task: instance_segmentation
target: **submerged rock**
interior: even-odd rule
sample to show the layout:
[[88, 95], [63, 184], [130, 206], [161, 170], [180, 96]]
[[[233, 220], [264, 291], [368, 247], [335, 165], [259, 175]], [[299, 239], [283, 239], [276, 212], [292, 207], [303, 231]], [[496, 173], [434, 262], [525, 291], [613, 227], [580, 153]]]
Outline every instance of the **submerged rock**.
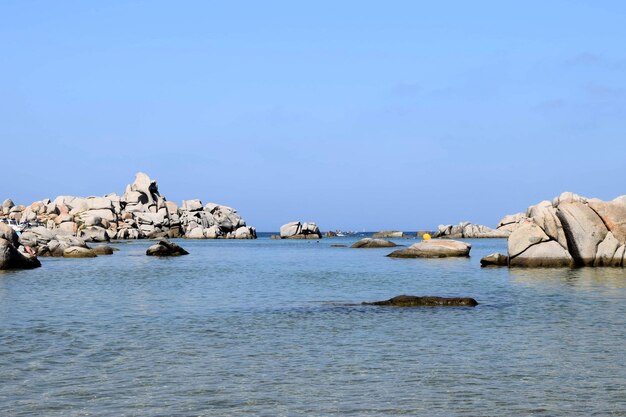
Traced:
[[387, 300], [374, 302], [362, 302], [363, 305], [389, 306], [396, 307], [436, 307], [440, 306], [447, 307], [473, 307], [479, 304], [475, 299], [467, 297], [459, 298], [452, 298], [432, 296], [418, 296], [400, 295]]
[[161, 257], [170, 256], [177, 256], [188, 255], [189, 253], [184, 249], [177, 244], [173, 243], [166, 239], [161, 239], [158, 243], [149, 247], [146, 252], [146, 256], [157, 256]]
[[399, 246], [396, 244], [388, 240], [382, 239], [364, 238], [354, 243], [350, 248], [383, 248], [394, 247]]
[[427, 240], [411, 245], [409, 248], [395, 251], [388, 255], [389, 257], [402, 258], [432, 258], [455, 257], [468, 257], [471, 249], [471, 245], [464, 242], [452, 240]]
[[508, 266], [508, 256], [498, 253], [493, 253], [483, 257], [480, 261], [481, 267], [492, 266]]

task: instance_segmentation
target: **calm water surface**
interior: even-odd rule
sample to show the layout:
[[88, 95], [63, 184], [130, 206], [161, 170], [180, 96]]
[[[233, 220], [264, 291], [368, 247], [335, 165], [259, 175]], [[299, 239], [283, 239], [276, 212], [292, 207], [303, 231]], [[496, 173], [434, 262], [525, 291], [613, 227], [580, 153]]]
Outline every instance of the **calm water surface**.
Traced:
[[[264, 237], [255, 241], [179, 241], [192, 254], [171, 260], [145, 257], [148, 240], [116, 245], [122, 251], [92, 259], [42, 259], [42, 269], [0, 273], [0, 416], [393, 416], [400, 415], [433, 416], [626, 416], [626, 269], [552, 269], [530, 270], [480, 269], [479, 258], [506, 247], [505, 240], [474, 240], [471, 259], [414, 260], [385, 258], [390, 249], [333, 248], [331, 244], [351, 244], [357, 238], [338, 238], [316, 241], [276, 241]], [[400, 309], [359, 306], [359, 302], [385, 299], [401, 294], [475, 297], [481, 304], [475, 308]]]

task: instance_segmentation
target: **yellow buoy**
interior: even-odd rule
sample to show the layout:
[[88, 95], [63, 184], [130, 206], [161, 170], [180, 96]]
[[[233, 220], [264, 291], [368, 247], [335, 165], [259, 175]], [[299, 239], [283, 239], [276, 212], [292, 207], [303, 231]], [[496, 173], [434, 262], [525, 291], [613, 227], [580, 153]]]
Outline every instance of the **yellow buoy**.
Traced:
[[427, 233], [426, 233], [422, 235], [424, 241], [425, 240], [429, 240], [431, 239], [431, 235]]

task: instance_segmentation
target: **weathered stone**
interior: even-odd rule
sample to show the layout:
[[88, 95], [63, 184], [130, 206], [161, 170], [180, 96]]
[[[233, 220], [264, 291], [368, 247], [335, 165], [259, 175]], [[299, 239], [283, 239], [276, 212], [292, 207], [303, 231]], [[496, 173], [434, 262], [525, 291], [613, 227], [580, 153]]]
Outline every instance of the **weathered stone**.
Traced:
[[513, 258], [526, 250], [531, 246], [550, 240], [549, 236], [544, 232], [542, 228], [532, 221], [528, 220], [522, 224], [509, 236], [508, 243], [508, 254], [510, 258]]
[[449, 238], [507, 238], [511, 232], [507, 230], [495, 230], [483, 225], [479, 225], [466, 222], [462, 222], [457, 225], [439, 225], [438, 230], [433, 237], [438, 238], [442, 237]]
[[108, 242], [110, 239], [108, 234], [104, 228], [96, 226], [92, 226], [79, 230], [79, 236], [87, 242]]
[[493, 253], [483, 257], [480, 261], [481, 267], [494, 266], [508, 266], [508, 256], [498, 253]]
[[546, 241], [531, 246], [516, 257], [510, 257], [509, 264], [510, 267], [574, 267], [574, 261], [569, 252], [555, 241]]
[[97, 255], [112, 255], [115, 251], [119, 251], [119, 249], [110, 247], [110, 246], [101, 245], [93, 248], [92, 247], [93, 252]]
[[553, 240], [557, 241], [564, 249], [568, 250], [567, 241], [561, 222], [556, 214], [556, 210], [549, 201], [543, 201], [536, 205], [529, 207], [527, 213], [528, 217], [533, 219], [534, 223], [541, 227], [547, 236]]
[[403, 238], [405, 234], [401, 231], [392, 231], [388, 230], [386, 231], [381, 231], [373, 234], [372, 237], [375, 238], [387, 238], [385, 239], [394, 238]]
[[0, 238], [0, 270], [17, 269], [30, 269], [42, 266], [41, 265], [40, 261], [34, 256], [24, 254], [17, 249], [10, 240]]
[[146, 255], [151, 256], [160, 256], [158, 257], [167, 256], [178, 256], [190, 254], [188, 252], [178, 245], [169, 241], [166, 239], [161, 239], [158, 243], [154, 245], [149, 247], [146, 252]]
[[301, 234], [302, 227], [301, 223], [296, 221], [297, 222], [291, 222], [281, 226], [280, 231], [280, 237], [285, 238]]
[[572, 202], [562, 202], [558, 205], [556, 213], [562, 224], [567, 238], [568, 248], [577, 265], [592, 266], [595, 260], [596, 249], [606, 236], [608, 230], [598, 215], [589, 206], [582, 202], [578, 201]]
[[201, 227], [197, 227], [189, 231], [185, 236], [186, 238], [191, 239], [201, 239], [205, 238], [204, 231]]
[[452, 240], [427, 240], [411, 245], [409, 248], [395, 251], [388, 255], [389, 257], [402, 258], [432, 258], [455, 257], [468, 257], [471, 249], [471, 245], [464, 242]]
[[350, 248], [383, 248], [394, 247], [399, 246], [396, 244], [388, 240], [382, 239], [364, 238], [354, 243]]
[[622, 196], [607, 202], [596, 199], [588, 199], [588, 205], [600, 218], [607, 228], [619, 242], [626, 243], [626, 196]]
[[63, 257], [68, 258], [93, 258], [97, 256], [95, 252], [91, 249], [80, 247], [72, 246], [65, 249], [63, 253]]
[[473, 298], [466, 297], [460, 298], [454, 298], [430, 296], [425, 296], [421, 297], [417, 296], [399, 295], [388, 300], [373, 302], [362, 302], [363, 305], [385, 306], [398, 307], [475, 307], [479, 303]]
[[614, 259], [617, 251], [620, 246], [620, 241], [615, 238], [612, 232], [608, 232], [604, 240], [598, 245], [596, 254], [593, 266], [620, 266], [621, 264], [622, 256], [619, 256], [619, 259]]
[[13, 228], [7, 224], [0, 222], [0, 238], [5, 239], [10, 242], [13, 246], [18, 247], [19, 245], [19, 238], [17, 234]]

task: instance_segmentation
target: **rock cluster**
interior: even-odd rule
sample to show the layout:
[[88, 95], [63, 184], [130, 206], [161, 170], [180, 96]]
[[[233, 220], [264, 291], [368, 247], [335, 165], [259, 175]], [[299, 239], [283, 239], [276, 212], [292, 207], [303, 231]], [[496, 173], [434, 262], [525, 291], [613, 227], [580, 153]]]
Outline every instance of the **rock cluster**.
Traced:
[[318, 226], [314, 223], [309, 222], [307, 223], [303, 223], [296, 221], [282, 225], [280, 229], [280, 239], [320, 239], [322, 235]]
[[464, 242], [452, 240], [428, 240], [414, 244], [407, 248], [395, 251], [388, 255], [389, 257], [402, 258], [433, 258], [456, 257], [468, 257], [471, 249], [471, 245]]
[[35, 202], [28, 206], [16, 206], [9, 198], [3, 202], [0, 217], [18, 221], [22, 223], [39, 224], [56, 236], [74, 236], [86, 242], [105, 242], [111, 239], [135, 239], [185, 236], [191, 238], [228, 238], [249, 239], [256, 238], [256, 232], [253, 227], [249, 227], [233, 208], [211, 203], [204, 205], [198, 200], [186, 200], [180, 209], [177, 204], [160, 195], [156, 181], [151, 179], [145, 173], [138, 173], [133, 183], [128, 185], [122, 197], [114, 193], [101, 197], [86, 197], [60, 196], [52, 200], [47, 199]]
[[626, 266], [626, 194], [611, 201], [604, 201], [597, 199], [589, 199], [567, 191], [552, 201], [543, 201], [533, 206], [529, 207], [524, 217], [519, 216], [516, 221], [517, 225], [509, 237], [508, 246], [509, 266], [538, 267], [581, 266]]
[[39, 261], [25, 246], [20, 244], [16, 232], [9, 226], [3, 223], [0, 223], [0, 270], [13, 269], [30, 269], [40, 267], [41, 263]]
[[483, 225], [479, 225], [468, 222], [462, 222], [456, 225], [439, 225], [438, 230], [433, 237], [438, 238], [446, 237], [447, 238], [507, 238], [511, 232], [507, 230], [493, 229]]

